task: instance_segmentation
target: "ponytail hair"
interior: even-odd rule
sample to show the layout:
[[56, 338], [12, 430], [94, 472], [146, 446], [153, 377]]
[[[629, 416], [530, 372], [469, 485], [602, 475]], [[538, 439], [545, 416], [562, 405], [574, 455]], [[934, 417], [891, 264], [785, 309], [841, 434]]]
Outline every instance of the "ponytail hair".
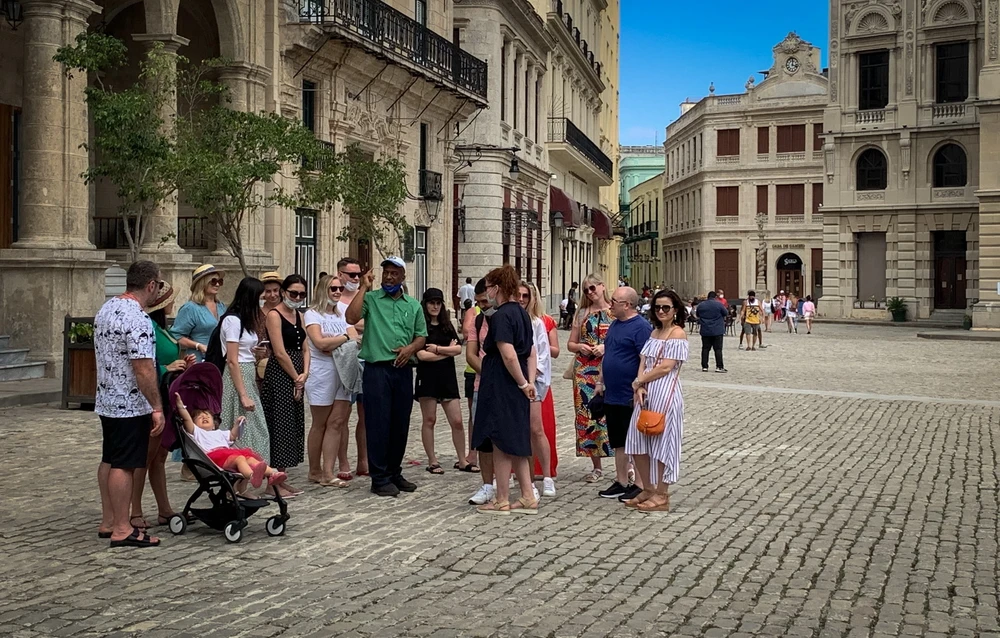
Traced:
[[519, 291], [520, 283], [520, 277], [517, 271], [508, 263], [499, 268], [496, 268], [487, 273], [485, 279], [488, 286], [496, 285], [504, 296], [509, 300], [516, 300]]

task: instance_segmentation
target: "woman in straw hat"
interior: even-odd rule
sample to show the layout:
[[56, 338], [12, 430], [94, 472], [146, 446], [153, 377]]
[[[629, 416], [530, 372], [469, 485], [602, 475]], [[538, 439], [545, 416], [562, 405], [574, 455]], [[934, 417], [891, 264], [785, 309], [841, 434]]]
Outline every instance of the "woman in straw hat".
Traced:
[[[130, 524], [141, 529], [150, 527], [143, 513], [142, 496], [147, 475], [157, 504], [157, 523], [164, 526], [175, 512], [169, 501], [166, 482], [165, 462], [168, 450], [174, 448], [176, 441], [175, 431], [168, 425], [160, 436], [150, 436], [146, 468], [136, 471], [133, 487]], [[161, 282], [160, 294], [146, 310], [152, 321], [155, 335], [155, 351], [159, 384], [163, 395], [170, 382], [194, 361], [193, 356], [183, 357], [178, 342], [166, 329], [166, 317], [172, 312], [177, 290], [167, 282]]]
[[204, 264], [193, 271], [191, 286], [191, 299], [180, 308], [171, 330], [183, 350], [194, 353], [197, 361], [202, 361], [207, 348], [208, 341], [220, 318], [226, 311], [226, 305], [217, 299], [219, 293], [224, 283], [224, 274], [211, 264]]

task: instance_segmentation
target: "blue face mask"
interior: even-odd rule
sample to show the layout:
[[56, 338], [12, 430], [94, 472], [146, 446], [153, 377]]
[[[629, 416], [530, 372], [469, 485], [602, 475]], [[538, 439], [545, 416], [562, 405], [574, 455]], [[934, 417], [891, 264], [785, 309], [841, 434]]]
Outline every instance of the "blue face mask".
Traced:
[[401, 291], [402, 285], [400, 284], [391, 285], [383, 284], [382, 287], [383, 291], [392, 296], [394, 296]]

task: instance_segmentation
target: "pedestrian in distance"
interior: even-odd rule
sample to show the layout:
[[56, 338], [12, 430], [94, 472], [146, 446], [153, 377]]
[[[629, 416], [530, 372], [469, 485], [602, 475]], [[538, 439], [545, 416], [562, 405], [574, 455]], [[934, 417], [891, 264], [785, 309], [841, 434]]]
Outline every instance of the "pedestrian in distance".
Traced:
[[160, 545], [159, 539], [130, 524], [130, 508], [135, 472], [146, 468], [150, 436], [159, 436], [164, 428], [163, 408], [155, 363], [155, 336], [153, 324], [143, 309], [154, 301], [162, 287], [159, 267], [151, 261], [139, 261], [130, 265], [126, 275], [126, 292], [105, 302], [95, 318], [94, 345], [97, 373], [95, 412], [100, 418], [103, 438], [101, 462], [97, 471], [102, 507], [102, 518], [98, 531], [98, 537], [110, 539], [110, 547], [151, 547]]
[[650, 321], [638, 314], [639, 295], [633, 288], [620, 287], [612, 294], [611, 311], [615, 319], [609, 328], [605, 340], [605, 355], [602, 360], [596, 394], [602, 395], [610, 445], [614, 449], [615, 478], [610, 487], [599, 492], [600, 497], [610, 499], [617, 498], [621, 501], [636, 498], [642, 490], [643, 478], [633, 472], [634, 480], [629, 480], [630, 460], [625, 450], [628, 432], [634, 409], [634, 391], [631, 385], [641, 360], [641, 354], [652, 332]]
[[363, 381], [369, 468], [371, 473], [371, 491], [378, 496], [397, 497], [400, 492], [414, 492], [418, 486], [402, 477], [401, 469], [408, 437], [414, 390], [411, 360], [426, 345], [427, 329], [423, 311], [419, 302], [404, 293], [405, 263], [400, 257], [390, 256], [381, 262], [381, 287], [374, 290], [374, 273], [368, 272], [346, 312], [347, 322], [353, 326], [364, 320], [365, 330], [360, 357], [365, 362]]
[[730, 311], [718, 300], [716, 291], [709, 291], [706, 299], [700, 302], [697, 307], [697, 314], [702, 345], [701, 361], [703, 373], [709, 371], [709, 352], [714, 350], [716, 367], [716, 372], [721, 373], [727, 372], [723, 362], [723, 345], [727, 319]]
[[761, 349], [765, 348], [762, 342], [761, 325], [763, 318], [763, 313], [760, 300], [756, 298], [755, 291], [750, 290], [741, 308], [741, 320], [743, 327], [742, 333], [746, 335], [748, 351], [754, 351], [758, 345]]
[[810, 295], [807, 295], [802, 306], [802, 314], [806, 324], [807, 330], [807, 334], [811, 334], [811, 329], [814, 317], [816, 313], [816, 307]]

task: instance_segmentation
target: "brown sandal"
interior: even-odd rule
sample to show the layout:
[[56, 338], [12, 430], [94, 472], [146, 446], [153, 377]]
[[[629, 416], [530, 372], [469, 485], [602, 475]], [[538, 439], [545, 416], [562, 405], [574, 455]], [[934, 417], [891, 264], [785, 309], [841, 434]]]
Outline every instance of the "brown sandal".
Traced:
[[517, 513], [531, 515], [538, 515], [538, 500], [529, 500], [521, 496], [515, 503], [510, 506], [510, 511]]
[[636, 509], [641, 512], [666, 512], [670, 511], [669, 495], [664, 503], [656, 504], [649, 502], [650, 498], [636, 506]]
[[477, 509], [477, 513], [481, 514], [492, 515], [509, 516], [511, 512], [510, 503], [507, 501], [502, 502], [494, 501], [493, 502], [478, 506]]
[[623, 501], [625, 507], [633, 509], [637, 509], [640, 504], [646, 502], [652, 496], [646, 496], [645, 498], [641, 498], [647, 493], [644, 489], [639, 495], [634, 498]]

